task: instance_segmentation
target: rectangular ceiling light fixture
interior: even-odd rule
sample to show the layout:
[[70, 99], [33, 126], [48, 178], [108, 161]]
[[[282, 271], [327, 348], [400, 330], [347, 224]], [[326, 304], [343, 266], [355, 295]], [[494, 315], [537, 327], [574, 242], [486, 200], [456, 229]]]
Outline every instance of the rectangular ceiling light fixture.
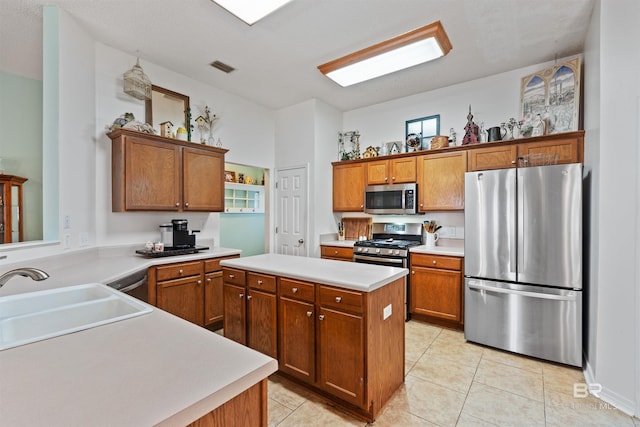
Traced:
[[348, 86], [404, 69], [445, 56], [452, 48], [450, 41], [440, 22], [440, 20], [430, 24], [348, 55], [321, 65], [317, 67], [321, 72], [343, 87]]
[[211, 0], [245, 22], [249, 25], [252, 25], [259, 20], [270, 14], [292, 0]]

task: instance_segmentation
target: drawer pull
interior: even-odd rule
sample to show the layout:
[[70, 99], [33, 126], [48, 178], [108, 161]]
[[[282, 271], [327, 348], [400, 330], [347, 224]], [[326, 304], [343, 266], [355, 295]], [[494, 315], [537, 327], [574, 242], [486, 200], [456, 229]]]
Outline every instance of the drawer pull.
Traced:
[[182, 275], [183, 273], [183, 269], [179, 269], [179, 274]]
[[247, 300], [251, 300], [252, 298], [251, 294], [250, 296], [249, 294], [247, 297]]
[[197, 283], [199, 285], [203, 284], [202, 283], [202, 280], [198, 280]]
[[322, 320], [320, 321], [324, 320], [325, 315], [324, 317], [324, 315], [319, 315], [319, 320]]
[[307, 311], [306, 315], [309, 317], [311, 317], [313, 313], [312, 311]]
[[298, 292], [298, 288], [294, 287], [293, 289], [292, 287], [292, 293], [296, 293]]
[[257, 283], [258, 285], [262, 285], [263, 283], [263, 281], [262, 280], [258, 280]]
[[236, 278], [235, 277], [235, 275], [233, 274], [229, 274], [229, 278], [232, 279]]
[[336, 256], [338, 253], [338, 252], [336, 249], [334, 253]]
[[335, 298], [336, 303], [340, 303], [342, 299], [339, 295], [338, 297]]

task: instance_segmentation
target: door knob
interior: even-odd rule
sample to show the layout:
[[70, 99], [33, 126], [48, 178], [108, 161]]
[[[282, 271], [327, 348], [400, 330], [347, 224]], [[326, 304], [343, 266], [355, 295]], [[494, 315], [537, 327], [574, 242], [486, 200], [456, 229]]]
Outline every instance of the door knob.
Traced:
[[299, 239], [298, 242], [299, 244], [303, 244], [304, 243], [304, 239]]

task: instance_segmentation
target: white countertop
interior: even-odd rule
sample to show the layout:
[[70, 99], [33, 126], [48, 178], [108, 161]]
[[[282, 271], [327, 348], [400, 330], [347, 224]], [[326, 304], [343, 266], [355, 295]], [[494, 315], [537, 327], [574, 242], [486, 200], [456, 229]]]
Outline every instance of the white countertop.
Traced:
[[41, 282], [35, 282], [30, 279], [22, 277], [15, 277], [11, 279], [0, 289], [0, 297], [18, 293], [37, 291], [47, 288], [58, 287], [97, 282], [105, 284], [133, 273], [146, 269], [150, 266], [216, 257], [239, 255], [242, 250], [216, 247], [195, 254], [154, 258], [149, 258], [136, 254], [135, 250], [143, 248], [139, 245], [117, 245], [119, 246], [98, 247], [82, 250], [10, 264], [0, 266], [0, 274], [18, 267], [33, 267], [42, 269], [51, 276], [46, 280]]
[[[0, 352], [0, 426], [30, 426], [37, 425], [58, 426], [131, 426], [170, 425], [183, 426], [204, 415], [276, 371], [278, 367], [276, 360], [156, 308], [149, 314], [6, 350]], [[38, 283], [23, 277], [12, 278], [0, 291], [0, 296], [64, 286], [95, 282], [105, 283], [153, 265], [240, 254], [238, 249], [217, 248], [197, 254], [162, 258], [145, 258], [135, 254], [135, 247], [95, 248], [3, 266], [2, 273], [16, 267], [38, 267], [48, 272], [51, 277]]]
[[464, 245], [443, 245], [441, 246], [437, 245], [434, 247], [428, 247], [425, 245], [420, 246], [415, 246], [410, 249], [410, 253], [418, 253], [438, 255], [446, 255], [451, 256], [464, 257]]
[[354, 240], [331, 240], [329, 241], [325, 241], [321, 242], [321, 246], [330, 246], [343, 247], [347, 247], [352, 248], [354, 245], [356, 241]]
[[261, 273], [275, 275], [317, 283], [337, 286], [358, 291], [370, 292], [408, 274], [408, 269], [334, 260], [273, 254], [264, 254], [242, 258], [223, 260], [220, 265]]

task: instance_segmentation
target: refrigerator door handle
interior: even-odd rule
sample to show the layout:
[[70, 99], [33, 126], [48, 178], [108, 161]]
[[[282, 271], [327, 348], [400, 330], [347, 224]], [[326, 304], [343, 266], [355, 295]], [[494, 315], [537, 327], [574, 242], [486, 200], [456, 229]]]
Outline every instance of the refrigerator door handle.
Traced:
[[499, 288], [477, 284], [473, 281], [469, 281], [468, 284], [469, 289], [484, 290], [490, 292], [506, 294], [512, 294], [521, 296], [528, 297], [551, 300], [566, 301], [574, 301], [576, 298], [575, 293], [573, 292], [566, 296], [540, 293], [508, 289]]
[[517, 225], [517, 248], [516, 252], [517, 260], [517, 274], [524, 272], [524, 243], [525, 229], [524, 206], [524, 188], [525, 184], [524, 179], [524, 175], [520, 173], [517, 173], [517, 215], [518, 224]]

